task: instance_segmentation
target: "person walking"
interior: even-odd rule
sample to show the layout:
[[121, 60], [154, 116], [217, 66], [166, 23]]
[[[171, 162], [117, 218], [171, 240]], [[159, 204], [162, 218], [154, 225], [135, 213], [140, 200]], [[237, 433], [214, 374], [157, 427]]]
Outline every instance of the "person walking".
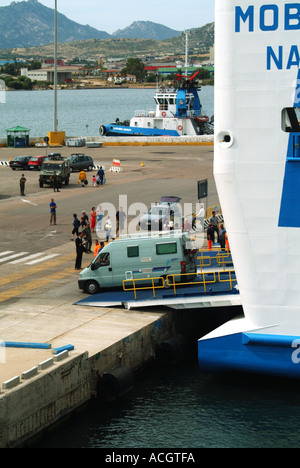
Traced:
[[101, 165], [97, 173], [98, 178], [99, 176], [100, 181], [100, 185], [103, 185], [103, 181], [105, 174], [103, 169]]
[[81, 266], [82, 264], [82, 257], [83, 253], [85, 250], [85, 244], [82, 239], [83, 235], [83, 232], [81, 232], [77, 237], [75, 242], [76, 248], [76, 255], [75, 266], [75, 270], [79, 270], [83, 268]]
[[77, 182], [81, 183], [81, 184], [83, 188], [86, 184], [87, 177], [85, 172], [83, 169], [79, 174], [79, 181]]
[[106, 233], [106, 242], [108, 242], [110, 238], [113, 240], [115, 240], [114, 239], [111, 234], [112, 227], [112, 223], [110, 219], [110, 216], [107, 216], [106, 219], [105, 229]]
[[213, 210], [212, 215], [209, 220], [212, 226], [212, 242], [215, 243], [215, 231], [217, 234], [217, 242], [219, 242], [219, 226], [218, 219], [215, 213]]
[[21, 196], [25, 196], [25, 187], [26, 179], [23, 173], [20, 179], [20, 194]]
[[226, 236], [226, 229], [225, 229], [223, 224], [221, 222], [219, 232], [219, 238], [220, 246], [223, 252], [224, 250], [225, 252]]
[[95, 206], [94, 208], [93, 206], [90, 214], [91, 220], [91, 232], [95, 232], [96, 220], [97, 215], [95, 210]]
[[72, 239], [70, 240], [74, 241], [74, 235], [78, 236], [79, 234], [80, 221], [79, 220], [76, 213], [74, 213], [73, 216], [73, 222]]
[[60, 192], [59, 187], [58, 181], [58, 177], [56, 173], [56, 172], [55, 170], [53, 174], [50, 178], [54, 192], [57, 190], [57, 192]]
[[198, 213], [193, 217], [192, 225], [192, 229], [196, 230], [196, 221], [199, 220], [200, 220], [201, 231], [204, 232], [204, 226], [205, 212], [203, 204], [200, 204], [200, 208]]
[[88, 215], [87, 215], [85, 210], [82, 211], [82, 216], [86, 224], [89, 220]]
[[208, 250], [212, 250], [213, 236], [214, 235], [212, 225], [210, 222], [209, 225], [207, 229], [207, 246]]
[[126, 217], [126, 215], [121, 206], [118, 212], [117, 210], [116, 217], [117, 224], [116, 229], [116, 235], [117, 237], [119, 233], [122, 234], [124, 229], [124, 224]]
[[99, 205], [97, 211], [96, 210], [97, 216], [97, 222], [96, 231], [101, 231], [102, 229], [103, 216], [103, 212], [102, 205]]
[[95, 258], [98, 254], [100, 248], [100, 244], [98, 240], [99, 239], [95, 239], [94, 255]]
[[86, 252], [89, 253], [91, 252], [92, 242], [92, 237], [91, 233], [90, 224], [88, 221], [87, 224], [82, 231], [85, 239], [86, 241]]
[[92, 186], [95, 187], [96, 187], [96, 177], [97, 176], [93, 175], [92, 180]]
[[52, 222], [55, 226], [56, 224], [56, 210], [57, 206], [52, 197], [49, 207], [50, 205], [50, 225], [52, 225]]

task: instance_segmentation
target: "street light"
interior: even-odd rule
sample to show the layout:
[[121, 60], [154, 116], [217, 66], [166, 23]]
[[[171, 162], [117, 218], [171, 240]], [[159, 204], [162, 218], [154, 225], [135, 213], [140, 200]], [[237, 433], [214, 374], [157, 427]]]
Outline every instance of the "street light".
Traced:
[[54, 29], [54, 131], [57, 131], [57, 0], [55, 0], [55, 8]]

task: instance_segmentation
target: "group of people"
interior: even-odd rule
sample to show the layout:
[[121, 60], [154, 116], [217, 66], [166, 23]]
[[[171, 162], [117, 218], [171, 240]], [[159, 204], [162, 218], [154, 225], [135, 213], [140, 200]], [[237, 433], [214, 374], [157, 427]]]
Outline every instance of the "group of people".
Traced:
[[[75, 269], [81, 269], [82, 259], [83, 252], [92, 253], [92, 233], [96, 232], [96, 230], [102, 230], [103, 214], [102, 206], [99, 205], [98, 210], [94, 207], [91, 208], [90, 219], [86, 212], [83, 209], [80, 220], [75, 212], [73, 216], [72, 242], [76, 234], [75, 244], [76, 246], [76, 254]], [[120, 207], [116, 214], [116, 237], [124, 232], [126, 215], [122, 207]], [[113, 226], [109, 215], [106, 215], [104, 228], [106, 237], [105, 241], [108, 242], [115, 239], [112, 234], [112, 230]], [[94, 249], [94, 256], [97, 256], [99, 252], [105, 245], [104, 241], [101, 242], [96, 239]]]
[[88, 216], [84, 210], [82, 211], [80, 219], [78, 218], [77, 213], [73, 213], [73, 220], [72, 239], [70, 240], [74, 241], [74, 240], [75, 233], [78, 237], [79, 233], [79, 228], [83, 229], [88, 228], [89, 232], [91, 233], [95, 232], [96, 222], [96, 212], [95, 207], [92, 207], [91, 213], [90, 214], [91, 218], [91, 222]]
[[[92, 178], [92, 186], [94, 187], [104, 185], [106, 181], [105, 177], [105, 173], [101, 165], [96, 175], [94, 174]], [[83, 169], [79, 174], [78, 183], [83, 187], [88, 184], [87, 176], [85, 171]]]
[[213, 210], [212, 215], [209, 219], [209, 222], [207, 230], [207, 242], [208, 250], [212, 250], [212, 245], [216, 243], [215, 240], [215, 232], [217, 236], [217, 242], [220, 244], [221, 250], [226, 251], [224, 250], [229, 249], [228, 239], [226, 230], [223, 223], [219, 223], [218, 219], [215, 212]]
[[[75, 270], [81, 270], [82, 259], [83, 253], [92, 253], [92, 233], [95, 232], [96, 222], [96, 210], [93, 206], [90, 215], [91, 220], [84, 209], [81, 214], [80, 221], [76, 213], [73, 214], [73, 218], [72, 241], [74, 241], [74, 237], [76, 233], [75, 243], [76, 247], [76, 251]], [[99, 242], [97, 238], [95, 241], [94, 256], [97, 256], [99, 252], [104, 246], [104, 242]]]

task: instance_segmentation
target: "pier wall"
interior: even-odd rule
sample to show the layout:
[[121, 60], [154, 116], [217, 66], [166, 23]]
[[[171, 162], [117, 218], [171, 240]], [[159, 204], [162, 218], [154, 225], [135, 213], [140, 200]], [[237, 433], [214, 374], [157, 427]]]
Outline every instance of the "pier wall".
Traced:
[[0, 392], [0, 448], [25, 447], [31, 440], [42, 435], [45, 430], [56, 424], [60, 423], [80, 407], [98, 396], [98, 387], [99, 381], [103, 375], [123, 366], [134, 372], [141, 368], [147, 363], [155, 359], [156, 351], [159, 344], [177, 335], [181, 334], [188, 343], [196, 344], [198, 338], [242, 312], [240, 307], [218, 307], [214, 308], [183, 310], [167, 310], [157, 318], [157, 312], [151, 321], [151, 310], [147, 308], [147, 313], [150, 317], [149, 323], [135, 332], [104, 348], [99, 344], [99, 351], [90, 355], [88, 351], [76, 354], [76, 350], [68, 352], [62, 359], [54, 360], [53, 364], [42, 369], [25, 380], [21, 377], [15, 387]]
[[40, 371], [30, 379], [26, 380], [20, 379], [19, 383], [14, 387], [4, 391], [0, 395], [0, 448], [23, 446], [30, 439], [41, 433], [50, 426], [58, 422], [96, 396], [99, 377], [103, 374], [110, 371], [119, 366], [125, 366], [134, 371], [141, 367], [154, 357], [156, 343], [169, 337], [175, 332], [175, 328], [171, 313], [167, 313], [139, 330], [102, 350], [99, 342], [99, 352], [90, 357], [88, 352], [76, 355], [76, 350], [70, 352], [68, 356], [63, 361], [54, 362], [52, 366]]
[[[72, 136], [64, 138], [66, 143], [68, 139], [74, 139], [83, 140], [87, 143], [99, 143], [103, 146], [121, 146], [132, 145], [136, 146], [155, 145], [213, 145], [214, 139], [214, 135], [203, 135], [193, 137], [189, 136], [171, 137], [103, 137], [91, 136], [87, 137], [81, 136]], [[35, 146], [42, 145], [44, 141], [42, 137], [29, 137], [29, 146]], [[0, 146], [5, 148], [7, 142], [6, 138], [0, 138]]]

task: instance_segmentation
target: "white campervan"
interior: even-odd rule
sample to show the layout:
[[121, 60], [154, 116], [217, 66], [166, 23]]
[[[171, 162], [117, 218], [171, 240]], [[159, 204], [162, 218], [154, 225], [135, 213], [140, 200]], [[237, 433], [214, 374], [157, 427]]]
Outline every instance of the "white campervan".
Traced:
[[[150, 278], [166, 278], [167, 275], [177, 275], [174, 281], [180, 281], [181, 275], [184, 275], [184, 282], [190, 281], [194, 279], [197, 271], [196, 263], [197, 251], [193, 246], [188, 234], [177, 231], [169, 231], [171, 232], [136, 235], [133, 236], [129, 235], [109, 243], [103, 248], [89, 266], [80, 273], [78, 282], [79, 288], [90, 294], [98, 293], [101, 289], [118, 287], [122, 287], [124, 280], [140, 280], [145, 279], [146, 283]], [[144, 282], [139, 281], [139, 285]]]

